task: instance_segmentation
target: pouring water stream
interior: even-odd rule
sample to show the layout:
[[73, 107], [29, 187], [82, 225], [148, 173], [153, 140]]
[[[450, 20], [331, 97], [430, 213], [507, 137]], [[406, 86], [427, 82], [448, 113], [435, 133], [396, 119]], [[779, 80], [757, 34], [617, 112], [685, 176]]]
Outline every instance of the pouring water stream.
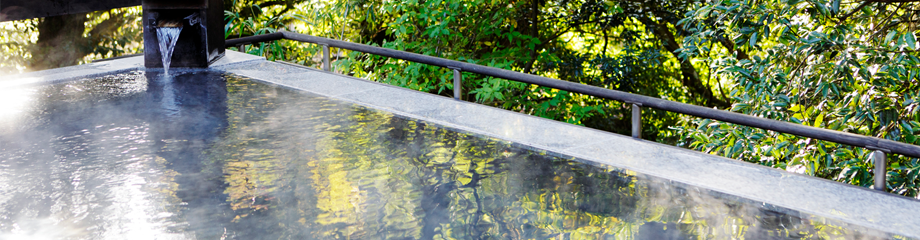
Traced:
[[182, 25], [178, 25], [177, 27], [156, 27], [159, 47], [164, 68], [165, 75], [168, 75], [169, 66], [171, 62], [171, 57], [177, 41], [182, 29]]

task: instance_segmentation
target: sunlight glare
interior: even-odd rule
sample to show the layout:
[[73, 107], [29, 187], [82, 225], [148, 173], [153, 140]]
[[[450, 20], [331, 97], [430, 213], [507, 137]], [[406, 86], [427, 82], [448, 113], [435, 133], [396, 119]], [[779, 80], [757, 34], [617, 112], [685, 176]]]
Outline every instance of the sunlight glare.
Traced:
[[24, 115], [25, 111], [28, 110], [34, 100], [34, 89], [10, 88], [0, 88], [0, 123], [5, 124], [10, 124]]

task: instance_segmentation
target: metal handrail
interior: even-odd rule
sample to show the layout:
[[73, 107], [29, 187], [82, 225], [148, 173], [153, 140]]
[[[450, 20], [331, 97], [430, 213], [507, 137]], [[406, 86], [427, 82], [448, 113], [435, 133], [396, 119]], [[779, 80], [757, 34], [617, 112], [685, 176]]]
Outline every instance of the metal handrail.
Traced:
[[[633, 137], [638, 138], [639, 107], [647, 107], [758, 128], [860, 147], [875, 151], [875, 160], [877, 167], [885, 165], [885, 153], [893, 153], [911, 157], [920, 158], [920, 146], [879, 138], [780, 121], [672, 101], [593, 86], [475, 64], [391, 49], [283, 31], [273, 33], [226, 40], [226, 47], [284, 39], [324, 45], [324, 70], [328, 70], [328, 47], [340, 48], [453, 69], [455, 73], [455, 98], [459, 96], [458, 72], [462, 71], [527, 83], [629, 103], [633, 105]], [[884, 179], [885, 174], [876, 174], [876, 189], [885, 190], [884, 181], [878, 181], [879, 176]]]

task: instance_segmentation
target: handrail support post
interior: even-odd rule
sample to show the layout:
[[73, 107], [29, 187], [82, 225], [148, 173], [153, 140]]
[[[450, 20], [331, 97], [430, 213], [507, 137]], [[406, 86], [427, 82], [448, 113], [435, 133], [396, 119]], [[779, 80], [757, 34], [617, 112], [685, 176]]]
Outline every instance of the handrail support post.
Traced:
[[632, 103], [632, 137], [634, 138], [641, 139], [641, 105], [636, 103]]
[[461, 92], [462, 80], [462, 76], [460, 68], [452, 67], [449, 68], [453, 70], [453, 87], [454, 99], [456, 100], [460, 100]]
[[330, 67], [330, 54], [329, 45], [325, 44], [322, 45], [323, 49], [323, 70], [328, 72], [331, 68]]
[[874, 189], [885, 192], [887, 191], [887, 187], [886, 183], [887, 179], [887, 158], [886, 153], [880, 150], [876, 150], [872, 152], [875, 167], [874, 176]]

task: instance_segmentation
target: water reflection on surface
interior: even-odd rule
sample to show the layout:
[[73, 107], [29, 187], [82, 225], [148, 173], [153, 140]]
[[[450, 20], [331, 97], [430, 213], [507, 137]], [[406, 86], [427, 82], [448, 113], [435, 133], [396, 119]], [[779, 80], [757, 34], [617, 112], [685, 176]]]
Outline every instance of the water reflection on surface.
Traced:
[[458, 132], [421, 122], [324, 98], [212, 72], [192, 71], [167, 76], [140, 72], [80, 82], [23, 89], [40, 96], [18, 113], [16, 125], [0, 129], [0, 239], [330, 239], [339, 238], [362, 239], [507, 239], [581, 238], [596, 239], [774, 239], [797, 238], [822, 239], [889, 239], [895, 236], [656, 178], [521, 148], [511, 143]]

